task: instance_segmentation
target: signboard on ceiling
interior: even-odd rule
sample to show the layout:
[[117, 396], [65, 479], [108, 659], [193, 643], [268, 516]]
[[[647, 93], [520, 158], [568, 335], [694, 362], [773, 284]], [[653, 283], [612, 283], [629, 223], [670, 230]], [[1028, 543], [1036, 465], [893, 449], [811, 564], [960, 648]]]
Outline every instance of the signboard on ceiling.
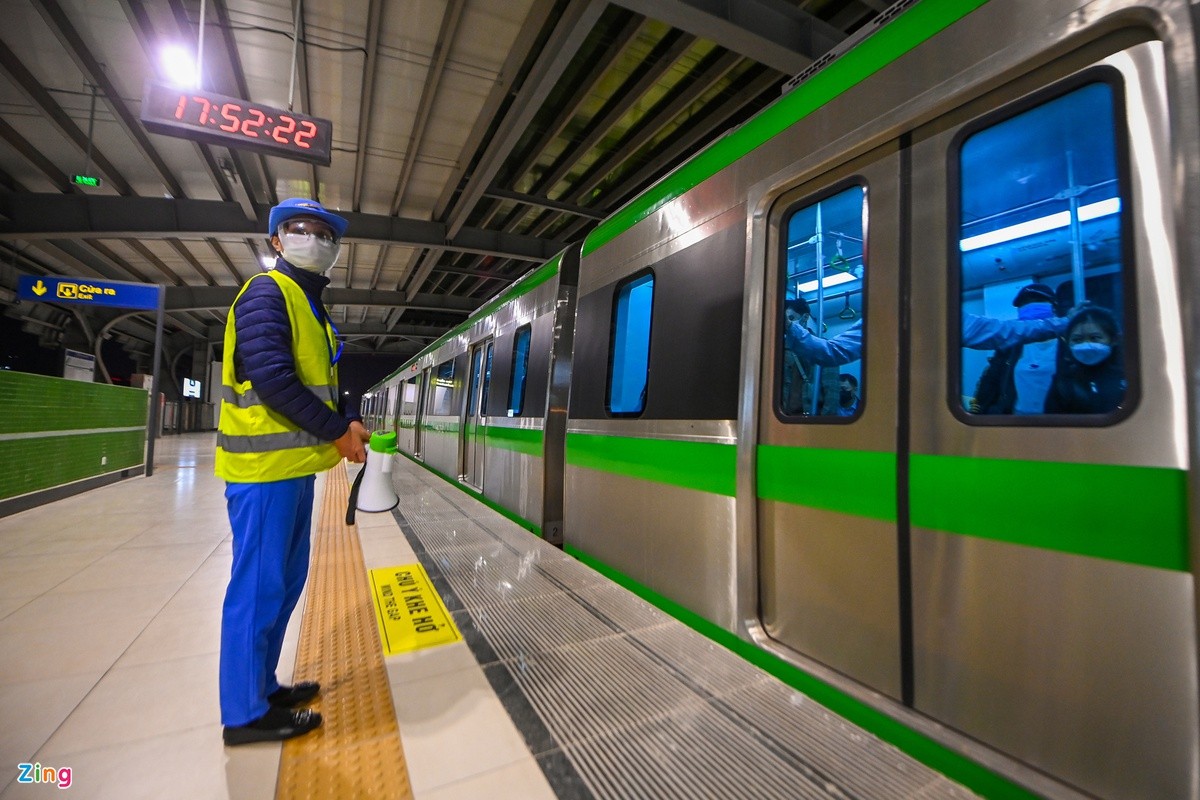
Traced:
[[156, 285], [113, 281], [99, 281], [77, 278], [20, 275], [18, 279], [18, 298], [24, 300], [153, 310], [158, 308], [160, 287]]

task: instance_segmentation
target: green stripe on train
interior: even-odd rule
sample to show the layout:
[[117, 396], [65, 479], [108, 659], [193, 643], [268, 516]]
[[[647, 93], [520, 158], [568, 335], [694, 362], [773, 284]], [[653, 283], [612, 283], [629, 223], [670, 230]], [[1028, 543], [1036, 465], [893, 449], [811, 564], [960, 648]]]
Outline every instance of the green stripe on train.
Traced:
[[1187, 473], [1178, 469], [943, 456], [914, 455], [911, 459], [911, 521], [916, 526], [1129, 563], [1183, 571], [1189, 570], [1186, 515]]
[[849, 450], [761, 445], [757, 449], [757, 491], [760, 498], [895, 522], [897, 517], [896, 486], [896, 457], [894, 453]]
[[489, 446], [529, 455], [541, 457], [543, 453], [543, 431], [539, 429], [515, 428], [496, 426], [487, 426], [485, 430], [486, 441]]
[[582, 253], [586, 257], [661, 207], [743, 157], [800, 120], [982, 5], [987, 0], [923, 0], [908, 10], [729, 135], [719, 140], [600, 224], [587, 236]]
[[[913, 455], [910, 468], [910, 519], [913, 526], [1098, 558], [1174, 570], [1187, 570], [1186, 473], [1177, 469], [942, 456]], [[893, 522], [897, 515], [895, 454], [891, 453], [762, 445], [757, 448], [757, 491], [760, 498]], [[730, 497], [736, 494], [736, 449], [734, 445], [571, 433], [567, 438], [567, 464]]]
[[573, 433], [568, 433], [566, 440], [566, 460], [567, 464], [733, 497], [736, 491], [736, 446], [727, 444], [681, 441]]
[[795, 666], [724, 629], [632, 579], [574, 546], [565, 545], [567, 553], [713, 641], [745, 659], [837, 714], [896, 747], [922, 763], [990, 800], [1036, 800], [1036, 795], [996, 773], [937, 742]]
[[401, 450], [399, 454], [460, 490], [529, 531], [536, 536], [543, 537], [540, 526], [487, 497], [479, 491], [448, 475], [411, 454]]

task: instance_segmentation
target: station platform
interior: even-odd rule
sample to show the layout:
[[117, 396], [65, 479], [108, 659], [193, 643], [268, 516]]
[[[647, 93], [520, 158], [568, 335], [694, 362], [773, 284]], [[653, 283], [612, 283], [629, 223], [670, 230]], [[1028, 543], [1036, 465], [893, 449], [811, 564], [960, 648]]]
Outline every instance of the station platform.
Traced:
[[[213, 477], [214, 434], [191, 434], [159, 440], [154, 476], [125, 481], [0, 519], [0, 765], [0, 800], [60, 796], [58, 783], [20, 781], [22, 763], [68, 775], [73, 796], [92, 798], [419, 798], [423, 800], [582, 798], [968, 798], [972, 793], [837, 716], [406, 459], [396, 458], [393, 480], [401, 502], [395, 512], [357, 515], [357, 525], [344, 525], [345, 505], [354, 468], [339, 466], [318, 478], [311, 579], [286, 635], [279, 680], [319, 679], [324, 690], [313, 706], [326, 717], [320, 730], [286, 743], [223, 747], [217, 693], [220, 610], [233, 552], [221, 481]], [[385, 656], [373, 596], [373, 571], [420, 564], [460, 634], [447, 643]]]

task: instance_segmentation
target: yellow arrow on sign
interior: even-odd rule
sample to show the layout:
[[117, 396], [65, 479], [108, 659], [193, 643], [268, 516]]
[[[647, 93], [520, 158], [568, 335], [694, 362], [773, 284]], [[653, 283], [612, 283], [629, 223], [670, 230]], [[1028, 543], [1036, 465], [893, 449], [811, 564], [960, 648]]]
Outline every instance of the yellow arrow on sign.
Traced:
[[40, 278], [32, 288], [32, 290], [36, 295], [40, 296], [46, 293], [48, 290]]

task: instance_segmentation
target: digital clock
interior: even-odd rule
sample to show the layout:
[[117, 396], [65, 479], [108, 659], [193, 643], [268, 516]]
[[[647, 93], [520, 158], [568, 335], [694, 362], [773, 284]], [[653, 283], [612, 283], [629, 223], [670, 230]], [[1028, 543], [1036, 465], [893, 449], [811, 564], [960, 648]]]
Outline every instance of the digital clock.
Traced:
[[332, 121], [214, 93], [175, 87], [148, 80], [143, 94], [140, 118], [146, 128], [152, 132], [191, 139], [232, 148], [248, 149], [282, 157], [312, 162], [326, 166], [331, 162]]

